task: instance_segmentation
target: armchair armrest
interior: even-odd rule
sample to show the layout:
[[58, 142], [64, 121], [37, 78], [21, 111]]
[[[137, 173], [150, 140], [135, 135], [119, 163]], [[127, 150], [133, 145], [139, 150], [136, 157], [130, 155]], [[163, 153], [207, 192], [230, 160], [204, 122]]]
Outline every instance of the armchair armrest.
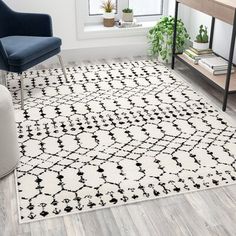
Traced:
[[24, 13], [13, 12], [13, 16], [14, 22], [11, 22], [14, 24], [10, 24], [15, 28], [11, 30], [12, 35], [20, 35], [33, 36], [50, 37], [53, 35], [52, 26], [52, 20], [50, 16], [45, 14]]

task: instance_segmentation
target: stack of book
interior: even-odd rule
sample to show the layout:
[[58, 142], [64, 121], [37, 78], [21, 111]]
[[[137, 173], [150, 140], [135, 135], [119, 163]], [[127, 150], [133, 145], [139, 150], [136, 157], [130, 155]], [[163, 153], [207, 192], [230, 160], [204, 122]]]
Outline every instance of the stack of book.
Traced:
[[204, 58], [208, 58], [214, 56], [214, 54], [212, 50], [211, 49], [203, 50], [198, 50], [191, 47], [188, 48], [190, 49], [186, 49], [183, 54], [188, 60], [195, 64], [198, 64], [200, 60]]
[[[204, 58], [200, 60], [199, 61], [199, 65], [201, 66], [214, 75], [222, 75], [227, 74], [228, 66], [228, 61], [227, 61], [222, 58], [217, 56], [214, 56], [210, 58]], [[233, 67], [231, 73], [233, 73], [235, 72], [234, 68]]]
[[136, 19], [134, 19], [133, 22], [126, 22], [121, 20], [117, 23], [117, 27], [120, 28], [131, 28], [143, 26], [141, 25], [143, 24], [137, 23]]

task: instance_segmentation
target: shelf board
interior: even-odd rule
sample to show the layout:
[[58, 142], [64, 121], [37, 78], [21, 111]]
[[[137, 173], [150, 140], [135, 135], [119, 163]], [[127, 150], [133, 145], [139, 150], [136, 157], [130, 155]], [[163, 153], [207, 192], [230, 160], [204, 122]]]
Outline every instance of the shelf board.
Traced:
[[219, 2], [218, 3], [223, 5], [226, 6], [236, 9], [236, 4], [235, 0], [215, 0], [215, 2]]
[[[176, 55], [176, 58], [183, 62], [185, 64], [186, 64], [194, 69], [219, 88], [223, 90], [225, 90], [226, 75], [213, 75], [204, 68], [198, 65], [196, 65], [180, 54], [181, 55], [177, 54], [179, 55]], [[229, 93], [236, 93], [236, 72], [235, 73], [232, 73], [231, 78], [229, 90]], [[236, 68], [235, 67], [235, 72], [236, 70]]]
[[234, 15], [236, 7], [236, 5], [235, 0], [178, 0], [178, 2], [179, 2], [190, 7], [194, 9], [202, 12], [206, 14], [214, 17], [225, 22], [230, 24], [234, 24]]

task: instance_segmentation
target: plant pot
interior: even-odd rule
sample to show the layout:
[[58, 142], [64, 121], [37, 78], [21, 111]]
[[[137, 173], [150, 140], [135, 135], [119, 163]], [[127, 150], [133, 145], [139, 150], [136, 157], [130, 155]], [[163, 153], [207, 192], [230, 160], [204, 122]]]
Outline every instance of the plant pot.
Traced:
[[122, 16], [122, 20], [125, 22], [133, 22], [133, 12], [131, 13], [125, 13], [123, 12]]
[[115, 24], [115, 14], [113, 12], [109, 13], [108, 14], [107, 12], [103, 14], [103, 21], [104, 27], [113, 27]]
[[199, 43], [194, 41], [193, 44], [193, 48], [197, 50], [205, 50], [209, 49], [209, 42], [207, 43]]

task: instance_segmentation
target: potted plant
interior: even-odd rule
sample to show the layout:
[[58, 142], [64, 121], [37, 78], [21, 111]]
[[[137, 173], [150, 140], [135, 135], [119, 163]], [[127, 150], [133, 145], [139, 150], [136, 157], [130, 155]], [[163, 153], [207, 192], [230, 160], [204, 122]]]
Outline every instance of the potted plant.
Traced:
[[196, 39], [193, 43], [193, 48], [197, 49], [198, 50], [205, 50], [209, 49], [209, 39], [207, 27], [204, 27], [202, 24], [199, 29], [199, 33], [196, 37]]
[[125, 22], [133, 22], [133, 9], [128, 8], [124, 8], [126, 9], [123, 9], [122, 20]]
[[[150, 51], [149, 49], [150, 54], [154, 56], [158, 56], [158, 59], [163, 62], [168, 63], [171, 61], [173, 42], [174, 23], [175, 21], [174, 17], [170, 16], [166, 17], [161, 18], [159, 22], [149, 31], [148, 36], [149, 41], [150, 45]], [[177, 25], [176, 50], [177, 53], [182, 53], [184, 49], [186, 44], [190, 38], [185, 26], [182, 20], [178, 18]]]
[[115, 24], [115, 16], [114, 12], [115, 8], [115, 4], [111, 1], [113, 0], [106, 0], [104, 1], [103, 2], [101, 7], [104, 11], [103, 18], [103, 23], [105, 27], [113, 27]]

